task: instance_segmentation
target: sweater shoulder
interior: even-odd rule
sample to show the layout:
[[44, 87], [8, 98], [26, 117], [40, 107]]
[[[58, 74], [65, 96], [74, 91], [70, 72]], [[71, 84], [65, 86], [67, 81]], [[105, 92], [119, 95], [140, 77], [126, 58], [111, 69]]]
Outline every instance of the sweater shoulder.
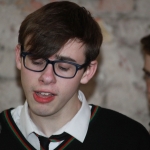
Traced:
[[1, 133], [2, 127], [4, 129], [6, 126], [6, 121], [7, 123], [6, 118], [6, 112], [11, 113], [11, 110], [14, 108], [9, 108], [11, 109], [2, 110], [4, 111], [0, 112], [0, 135]]
[[131, 130], [135, 131], [136, 130], [140, 132], [140, 131], [148, 133], [148, 132], [144, 126], [140, 123], [129, 117], [114, 110], [109, 109], [94, 105], [91, 106], [94, 107], [98, 107], [98, 110], [96, 114], [94, 119], [95, 123], [97, 123], [101, 125], [101, 124], [107, 127], [107, 128], [111, 128], [110, 127], [115, 129], [117, 130], [121, 129], [120, 130], [128, 131], [127, 130], [131, 131]]

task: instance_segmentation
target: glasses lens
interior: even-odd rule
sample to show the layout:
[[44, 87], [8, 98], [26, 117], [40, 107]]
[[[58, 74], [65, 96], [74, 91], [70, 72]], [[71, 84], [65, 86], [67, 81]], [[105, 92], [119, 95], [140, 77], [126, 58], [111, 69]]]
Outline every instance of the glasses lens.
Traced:
[[54, 66], [55, 72], [56, 74], [62, 77], [66, 77], [70, 78], [74, 76], [76, 72], [76, 66], [75, 66], [72, 64], [70, 64], [66, 62], [56, 62]]
[[43, 70], [46, 65], [46, 61], [43, 59], [36, 59], [31, 56], [33, 55], [26, 55], [25, 60], [25, 66], [29, 69], [35, 71], [39, 71]]
[[32, 71], [36, 71], [39, 72], [44, 70], [47, 64], [48, 63], [52, 65], [53, 65], [53, 67], [55, 74], [61, 77], [67, 78], [71, 78], [74, 77], [75, 73], [76, 73], [77, 69], [75, 65], [67, 62], [59, 62], [55, 61], [57, 62], [54, 61], [50, 62], [52, 61], [47, 62], [46, 60], [39, 58], [41, 59], [36, 59], [34, 56], [29, 54], [29, 55], [27, 54], [24, 58], [24, 64], [26, 68]]

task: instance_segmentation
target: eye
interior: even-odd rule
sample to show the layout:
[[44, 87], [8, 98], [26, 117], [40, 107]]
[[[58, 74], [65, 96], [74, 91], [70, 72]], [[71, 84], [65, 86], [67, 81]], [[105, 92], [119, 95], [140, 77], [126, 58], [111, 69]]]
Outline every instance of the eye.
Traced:
[[55, 64], [55, 69], [59, 70], [57, 71], [61, 71], [65, 72], [70, 71], [74, 69], [74, 66], [68, 63], [60, 62]]
[[148, 78], [150, 78], [150, 74], [149, 73], [145, 73], [145, 77]]
[[69, 67], [66, 67], [59, 65], [58, 64], [58, 68], [62, 71], [68, 71], [69, 69]]
[[42, 59], [39, 59], [35, 60], [31, 60], [32, 64], [35, 65], [41, 65], [45, 64], [45, 61]]

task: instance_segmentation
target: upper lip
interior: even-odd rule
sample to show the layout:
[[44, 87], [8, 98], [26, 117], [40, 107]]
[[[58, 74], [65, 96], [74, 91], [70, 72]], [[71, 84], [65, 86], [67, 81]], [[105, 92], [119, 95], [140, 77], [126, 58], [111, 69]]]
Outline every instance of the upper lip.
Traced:
[[53, 95], [58, 95], [54, 92], [45, 90], [37, 90], [33, 92], [40, 93], [49, 93]]

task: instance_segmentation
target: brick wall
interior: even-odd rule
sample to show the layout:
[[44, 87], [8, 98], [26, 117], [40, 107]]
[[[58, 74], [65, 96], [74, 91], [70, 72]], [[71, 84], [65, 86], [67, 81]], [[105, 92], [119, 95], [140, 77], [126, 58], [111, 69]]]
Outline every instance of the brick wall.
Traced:
[[[87, 8], [91, 12], [102, 28], [104, 37], [104, 42], [101, 50], [102, 52], [102, 62], [94, 79], [91, 80], [88, 85], [81, 86], [81, 88], [85, 93], [89, 103], [93, 103], [108, 108], [118, 111], [140, 122], [148, 129], [149, 115], [147, 101], [145, 94], [146, 89], [145, 86], [142, 69], [143, 65], [143, 59], [140, 50], [140, 38], [149, 33], [150, 33], [150, 11], [149, 13], [150, 4], [150, 0], [91, 0], [71, 0]], [[0, 0], [0, 71], [0, 111], [10, 107], [15, 107], [23, 103], [25, 99], [20, 84], [20, 77], [15, 65], [15, 56], [14, 49], [17, 43], [18, 31], [20, 24], [26, 15], [39, 8], [52, 0], [4, 0]]]

